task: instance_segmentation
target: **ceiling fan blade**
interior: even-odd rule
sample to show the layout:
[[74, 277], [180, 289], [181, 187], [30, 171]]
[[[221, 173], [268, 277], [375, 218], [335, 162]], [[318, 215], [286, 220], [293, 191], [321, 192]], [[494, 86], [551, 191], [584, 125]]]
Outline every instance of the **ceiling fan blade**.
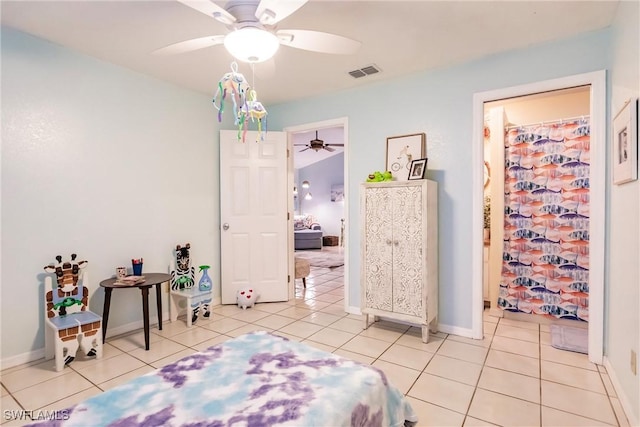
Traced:
[[293, 13], [305, 4], [309, 0], [261, 0], [256, 9], [255, 15], [263, 25], [274, 25]]
[[292, 144], [295, 146], [303, 146], [308, 147], [308, 145], [306, 144]]
[[221, 35], [209, 36], [183, 41], [158, 49], [153, 52], [154, 55], [169, 55], [182, 53], [196, 50], [216, 45], [223, 44], [224, 36]]
[[330, 143], [332, 144], [324, 144], [327, 146], [342, 146], [343, 148], [344, 144], [336, 144]]
[[237, 19], [223, 8], [215, 4], [208, 0], [176, 0], [179, 2], [210, 17], [214, 18], [225, 24], [233, 24]]
[[335, 151], [335, 149], [325, 145], [326, 146], [323, 146], [324, 149], [331, 152]]
[[295, 48], [323, 53], [336, 54], [342, 54], [347, 55], [356, 53], [361, 45], [360, 42], [341, 36], [328, 33], [308, 30], [280, 30], [276, 32], [281, 44]]
[[299, 152], [303, 152], [310, 149], [310, 147], [308, 147], [306, 148], [299, 151]]

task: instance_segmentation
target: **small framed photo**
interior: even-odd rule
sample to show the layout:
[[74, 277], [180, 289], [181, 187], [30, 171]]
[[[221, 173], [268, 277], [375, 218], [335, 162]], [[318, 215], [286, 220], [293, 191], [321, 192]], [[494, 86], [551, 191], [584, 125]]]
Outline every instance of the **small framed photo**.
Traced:
[[634, 98], [626, 102], [622, 109], [616, 115], [613, 120], [612, 151], [613, 149], [612, 158], [613, 183], [617, 185], [623, 184], [637, 179], [638, 159], [638, 99]]
[[408, 180], [413, 180], [424, 179], [426, 168], [428, 158], [423, 158], [421, 159], [411, 161], [410, 169], [408, 177]]
[[426, 137], [425, 133], [414, 134], [390, 137], [387, 138], [386, 170], [392, 172], [394, 180], [405, 181], [413, 160], [418, 159], [426, 158], [426, 149], [425, 147]]

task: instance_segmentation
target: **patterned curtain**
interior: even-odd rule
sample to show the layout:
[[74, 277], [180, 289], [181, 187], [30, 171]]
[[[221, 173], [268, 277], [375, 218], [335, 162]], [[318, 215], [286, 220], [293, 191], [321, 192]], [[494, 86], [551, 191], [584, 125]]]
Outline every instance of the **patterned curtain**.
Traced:
[[588, 321], [589, 263], [589, 183], [590, 124], [588, 118], [568, 122], [521, 127], [509, 130], [505, 138], [505, 198], [503, 259], [498, 306], [507, 311], [530, 313], [559, 318]]

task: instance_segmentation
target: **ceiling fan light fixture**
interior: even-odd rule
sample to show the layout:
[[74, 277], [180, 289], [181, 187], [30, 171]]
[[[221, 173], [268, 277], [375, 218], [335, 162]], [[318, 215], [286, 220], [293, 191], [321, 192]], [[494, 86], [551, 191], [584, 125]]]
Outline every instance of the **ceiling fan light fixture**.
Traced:
[[278, 38], [273, 33], [257, 28], [252, 27], [248, 28], [245, 27], [230, 33], [225, 37], [224, 42], [225, 47], [234, 58], [243, 62], [256, 63], [265, 61], [273, 57], [280, 45]]

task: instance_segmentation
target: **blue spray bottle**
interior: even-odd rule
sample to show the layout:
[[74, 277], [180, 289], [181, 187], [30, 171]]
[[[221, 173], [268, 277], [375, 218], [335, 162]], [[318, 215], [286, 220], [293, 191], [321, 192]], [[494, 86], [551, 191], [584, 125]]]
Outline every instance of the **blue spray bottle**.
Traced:
[[211, 279], [208, 274], [208, 269], [211, 267], [207, 265], [203, 265], [198, 267], [202, 273], [202, 276], [199, 281], [199, 290], [202, 291], [208, 291], [212, 289], [212, 283]]

